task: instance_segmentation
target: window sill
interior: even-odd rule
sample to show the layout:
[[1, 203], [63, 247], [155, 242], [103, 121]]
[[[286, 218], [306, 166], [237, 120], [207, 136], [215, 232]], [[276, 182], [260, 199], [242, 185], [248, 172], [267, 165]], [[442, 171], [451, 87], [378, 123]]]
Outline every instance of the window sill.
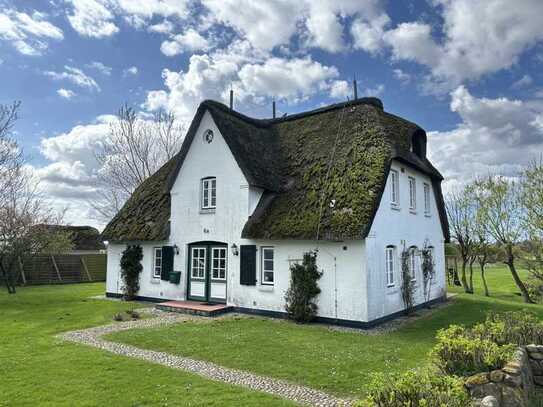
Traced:
[[391, 209], [393, 210], [400, 211], [401, 209], [402, 208], [398, 205], [393, 203], [391, 205]]
[[430, 218], [431, 218], [431, 214], [427, 213], [425, 213], [425, 217]]
[[409, 210], [409, 214], [410, 213], [414, 215], [418, 214], [417, 213], [416, 209], [414, 209], [410, 208]]
[[154, 277], [154, 275], [150, 282], [153, 284], [160, 284], [161, 279], [159, 278], [161, 277]]
[[273, 292], [274, 290], [274, 285], [268, 284], [262, 284], [258, 286], [258, 290], [262, 292]]
[[214, 214], [216, 211], [216, 209], [212, 208], [208, 209], [200, 209], [200, 214]]

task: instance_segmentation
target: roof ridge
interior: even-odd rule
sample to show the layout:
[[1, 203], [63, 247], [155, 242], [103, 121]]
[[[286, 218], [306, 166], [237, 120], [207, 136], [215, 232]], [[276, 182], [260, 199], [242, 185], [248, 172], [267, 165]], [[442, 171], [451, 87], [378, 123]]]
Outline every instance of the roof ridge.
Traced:
[[232, 109], [220, 102], [211, 99], [207, 99], [202, 102], [200, 106], [204, 106], [208, 107], [217, 108], [223, 111], [249, 123], [261, 127], [268, 127], [274, 124], [290, 121], [328, 112], [339, 109], [363, 104], [375, 107], [384, 112], [383, 102], [379, 98], [373, 97], [363, 97], [358, 99], [341, 102], [306, 111], [293, 114], [278, 118], [270, 118], [260, 119], [251, 117]]

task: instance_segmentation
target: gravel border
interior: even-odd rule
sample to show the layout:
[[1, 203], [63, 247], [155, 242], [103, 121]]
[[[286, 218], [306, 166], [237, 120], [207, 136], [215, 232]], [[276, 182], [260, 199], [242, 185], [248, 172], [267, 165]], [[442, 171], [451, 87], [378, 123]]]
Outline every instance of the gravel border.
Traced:
[[181, 314], [145, 309], [144, 313], [155, 317], [147, 319], [121, 322], [82, 330], [68, 332], [57, 336], [61, 339], [90, 346], [116, 354], [135, 358], [196, 374], [205, 378], [239, 386], [252, 390], [264, 392], [284, 398], [300, 404], [322, 407], [335, 406], [352, 406], [353, 400], [341, 399], [320, 391], [307, 387], [293, 384], [285, 381], [257, 375], [247, 372], [223, 367], [210, 362], [202, 361], [178, 356], [167, 353], [143, 349], [128, 345], [101, 339], [105, 335], [116, 332], [139, 328], [149, 328], [173, 324], [198, 318]]

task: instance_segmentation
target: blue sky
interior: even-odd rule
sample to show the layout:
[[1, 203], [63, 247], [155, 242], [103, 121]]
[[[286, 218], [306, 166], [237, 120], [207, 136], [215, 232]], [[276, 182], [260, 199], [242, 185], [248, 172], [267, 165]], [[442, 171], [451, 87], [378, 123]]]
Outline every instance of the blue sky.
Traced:
[[0, 103], [22, 100], [22, 111], [15, 133], [54, 208], [69, 208], [65, 219], [72, 223], [86, 223], [101, 227], [87, 201], [94, 191], [94, 176], [99, 169], [93, 157], [93, 148], [107, 133], [109, 119], [125, 101], [146, 114], [161, 107], [174, 112], [182, 122], [189, 122], [199, 102], [206, 98], [224, 100], [231, 85], [235, 91], [237, 109], [252, 116], [270, 116], [272, 96], [277, 99], [279, 112], [298, 112], [352, 97], [351, 79], [356, 75], [360, 94], [381, 97], [386, 110], [414, 121], [428, 131], [431, 158], [447, 178], [446, 188], [452, 188], [479, 173], [492, 172], [512, 174], [543, 149], [543, 30], [539, 21], [543, 11], [541, 0], [449, 0], [403, 1], [358, 0], [333, 1], [285, 0], [63, 0], [22, 1], [0, 0]]

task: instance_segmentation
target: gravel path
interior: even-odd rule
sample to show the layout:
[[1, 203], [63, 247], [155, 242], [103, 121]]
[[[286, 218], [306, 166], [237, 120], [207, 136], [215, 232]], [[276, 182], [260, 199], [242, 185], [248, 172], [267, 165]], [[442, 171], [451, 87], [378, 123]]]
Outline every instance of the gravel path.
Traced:
[[128, 345], [105, 340], [101, 337], [111, 333], [138, 328], [148, 328], [172, 324], [194, 318], [186, 315], [152, 311], [143, 311], [156, 317], [155, 318], [123, 322], [77, 331], [68, 332], [58, 336], [62, 339], [91, 346], [120, 355], [136, 358], [163, 365], [172, 368], [194, 373], [208, 379], [219, 381], [278, 396], [304, 405], [321, 406], [350, 406], [353, 401], [340, 399], [320, 391], [303, 386], [293, 384], [283, 381], [238, 370], [222, 367], [213, 363], [177, 356], [163, 352], [142, 349]]

